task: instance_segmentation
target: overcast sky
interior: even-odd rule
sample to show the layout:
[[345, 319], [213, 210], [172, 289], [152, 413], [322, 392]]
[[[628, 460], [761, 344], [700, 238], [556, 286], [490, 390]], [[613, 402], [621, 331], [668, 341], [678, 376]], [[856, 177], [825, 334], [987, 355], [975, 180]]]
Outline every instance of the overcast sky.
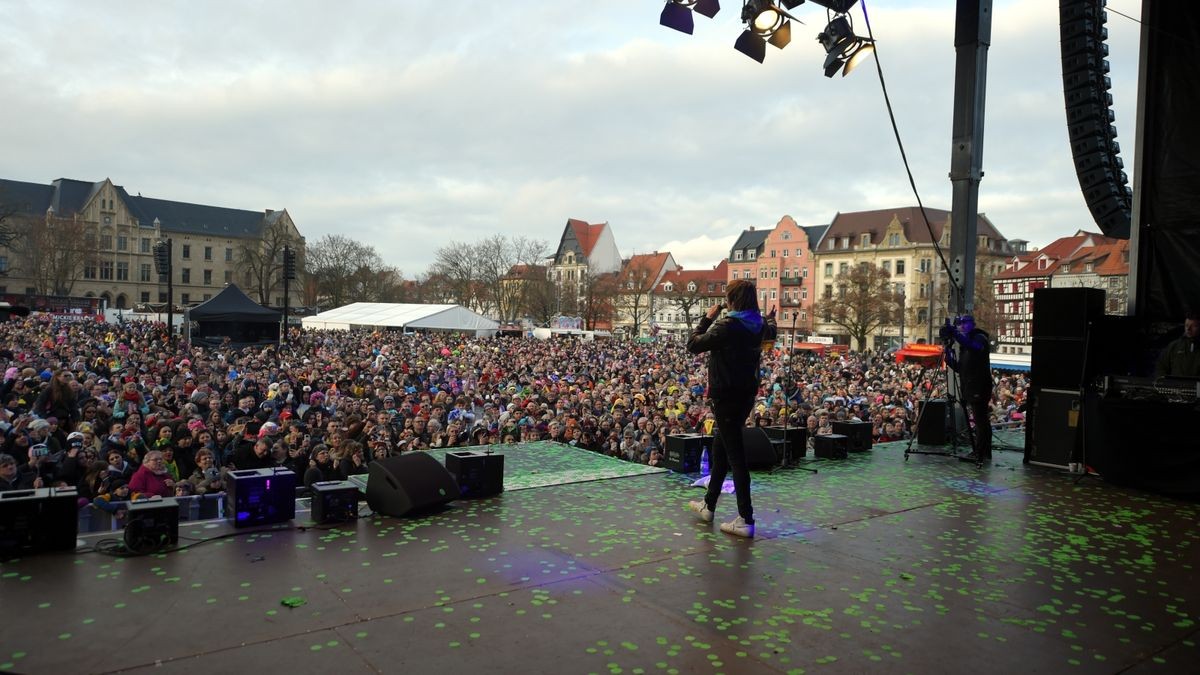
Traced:
[[[742, 228], [770, 228], [786, 213], [803, 225], [827, 224], [837, 212], [915, 205], [887, 117], [873, 61], [846, 77], [824, 78], [816, 35], [826, 24], [825, 9], [809, 2], [793, 10], [806, 25], [793, 27], [793, 43], [758, 64], [733, 49], [741, 3], [728, 0], [714, 20], [698, 16], [692, 37], [657, 25], [662, 3], [656, 0], [437, 2], [423, 0], [235, 2], [0, 0], [0, 176], [45, 184], [58, 177], [112, 181], [144, 196], [254, 210], [286, 208], [311, 245], [327, 233], [344, 233], [369, 243], [410, 278], [425, 270], [437, 246], [502, 232], [542, 239], [553, 249], [569, 217], [610, 224], [622, 255], [668, 249], [688, 269], [718, 263]], [[1056, 6], [1052, 0], [995, 0], [980, 206], [1004, 235], [1041, 245], [1080, 228], [1096, 229], [1080, 194], [1066, 137]], [[867, 4], [883, 70], [924, 204], [949, 210], [954, 0], [875, 0]], [[1123, 155], [1132, 175], [1139, 25], [1110, 11], [1111, 78]], [[1140, 0], [1109, 0], [1110, 9], [1138, 17]], [[861, 4], [851, 13], [858, 33], [866, 33]]]

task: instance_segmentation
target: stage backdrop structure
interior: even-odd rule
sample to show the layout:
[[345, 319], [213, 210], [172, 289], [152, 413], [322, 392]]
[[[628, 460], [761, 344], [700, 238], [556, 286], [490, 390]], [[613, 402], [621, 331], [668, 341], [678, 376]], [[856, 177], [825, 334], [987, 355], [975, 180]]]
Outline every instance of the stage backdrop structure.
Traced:
[[194, 324], [190, 338], [197, 343], [220, 344], [228, 337], [233, 344], [242, 345], [279, 342], [281, 312], [259, 305], [235, 285], [230, 284], [213, 298], [189, 310], [188, 317]]
[[361, 303], [355, 303], [303, 318], [302, 322], [305, 329], [320, 329], [347, 330], [361, 328], [371, 328], [387, 330], [464, 332], [479, 337], [491, 337], [499, 331], [499, 323], [487, 317], [455, 304]]

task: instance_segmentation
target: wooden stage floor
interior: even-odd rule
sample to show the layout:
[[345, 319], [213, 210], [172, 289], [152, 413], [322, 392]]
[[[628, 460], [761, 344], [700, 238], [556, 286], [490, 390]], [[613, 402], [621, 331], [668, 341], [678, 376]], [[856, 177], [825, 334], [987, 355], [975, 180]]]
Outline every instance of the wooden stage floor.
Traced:
[[[843, 461], [817, 461], [818, 475], [792, 470], [753, 475], [759, 539], [738, 541], [694, 520], [683, 504], [701, 493], [685, 476], [663, 473], [517, 490], [418, 519], [366, 518], [336, 529], [284, 527], [199, 544], [176, 553], [117, 559], [95, 552], [38, 556], [0, 564], [0, 670], [27, 673], [121, 672], [434, 673], [1015, 673], [1198, 672], [1200, 632], [1200, 506], [1023, 466], [1019, 452], [1004, 451], [985, 469], [936, 455], [903, 458], [904, 444], [891, 444]], [[577, 459], [575, 449], [543, 444], [510, 450], [513, 473], [541, 455]], [[201, 539], [230, 531], [221, 523], [184, 523], [180, 534]], [[724, 496], [717, 518], [733, 518], [733, 496]]]

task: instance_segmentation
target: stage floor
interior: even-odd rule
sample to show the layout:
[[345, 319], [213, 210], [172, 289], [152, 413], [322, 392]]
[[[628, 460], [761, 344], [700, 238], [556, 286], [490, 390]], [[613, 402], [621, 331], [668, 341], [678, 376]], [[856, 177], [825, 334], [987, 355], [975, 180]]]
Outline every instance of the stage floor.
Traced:
[[[165, 672], [428, 673], [642, 673], [863, 672], [934, 673], [1197, 672], [1200, 640], [1200, 506], [1023, 466], [1020, 453], [1003, 451], [984, 469], [941, 456], [903, 457], [904, 444], [890, 444], [843, 461], [816, 461], [817, 475], [795, 470], [753, 475], [759, 539], [739, 541], [694, 520], [683, 504], [701, 495], [686, 476], [663, 473], [517, 490], [418, 519], [367, 518], [332, 530], [281, 528], [199, 544], [173, 554], [116, 559], [99, 553], [43, 555], [0, 565], [0, 670], [34, 673], [145, 671]], [[208, 537], [229, 531], [223, 524], [182, 525], [185, 537]], [[717, 518], [733, 518], [733, 496], [724, 496]], [[575, 453], [573, 448], [541, 444], [536, 454]]]

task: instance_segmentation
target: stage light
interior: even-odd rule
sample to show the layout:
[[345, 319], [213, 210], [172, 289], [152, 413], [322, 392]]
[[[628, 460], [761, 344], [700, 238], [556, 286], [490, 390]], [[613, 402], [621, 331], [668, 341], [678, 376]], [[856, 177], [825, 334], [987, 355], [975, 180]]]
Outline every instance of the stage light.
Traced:
[[747, 26], [735, 43], [735, 49], [761, 63], [765, 60], [765, 46], [767, 42], [780, 49], [784, 48], [791, 40], [791, 21], [795, 19], [783, 9], [769, 0], [746, 0], [743, 6], [742, 19]]
[[847, 15], [839, 15], [830, 21], [825, 30], [817, 38], [827, 52], [824, 68], [826, 77], [832, 77], [840, 70], [844, 76], [850, 73], [864, 58], [872, 53], [874, 49], [872, 41], [855, 35]]
[[692, 13], [694, 11], [710, 18], [714, 17], [720, 8], [718, 0], [668, 0], [660, 16], [660, 24], [672, 29], [689, 34], [693, 33], [694, 24]]

